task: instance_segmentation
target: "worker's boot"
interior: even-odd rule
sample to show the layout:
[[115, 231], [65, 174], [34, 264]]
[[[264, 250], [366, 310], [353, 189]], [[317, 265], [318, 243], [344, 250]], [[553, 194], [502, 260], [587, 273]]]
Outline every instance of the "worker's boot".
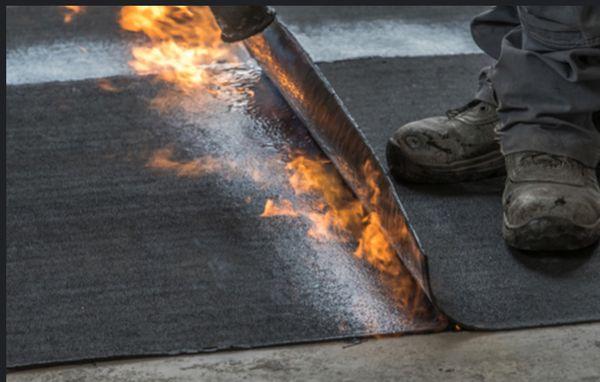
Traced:
[[504, 237], [510, 246], [526, 250], [571, 250], [589, 246], [600, 238], [600, 190], [595, 168], [590, 168], [575, 160], [569, 158], [536, 152], [523, 152], [506, 155], [507, 180], [503, 197], [504, 217]]
[[388, 142], [387, 149], [388, 164], [393, 175], [399, 179], [421, 183], [448, 183], [479, 179], [503, 174], [505, 170], [504, 159], [497, 141], [495, 129], [499, 128], [500, 123], [494, 105], [475, 100], [461, 108], [448, 111], [445, 116], [433, 117], [409, 123], [397, 129]]

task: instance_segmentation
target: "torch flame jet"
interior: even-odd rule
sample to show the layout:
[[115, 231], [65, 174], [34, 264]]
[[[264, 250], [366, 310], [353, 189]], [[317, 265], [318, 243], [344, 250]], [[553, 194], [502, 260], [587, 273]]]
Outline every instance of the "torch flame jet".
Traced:
[[178, 6], [125, 6], [121, 9], [119, 21], [121, 27], [126, 30], [134, 32], [141, 32], [150, 40], [148, 46], [138, 46], [133, 48], [132, 53], [134, 59], [129, 63], [138, 74], [156, 74], [164, 80], [175, 84], [184, 90], [190, 90], [199, 86], [208, 84], [211, 79], [207, 72], [213, 64], [224, 61], [232, 62], [237, 60], [231, 48], [220, 40], [220, 31], [208, 7]]

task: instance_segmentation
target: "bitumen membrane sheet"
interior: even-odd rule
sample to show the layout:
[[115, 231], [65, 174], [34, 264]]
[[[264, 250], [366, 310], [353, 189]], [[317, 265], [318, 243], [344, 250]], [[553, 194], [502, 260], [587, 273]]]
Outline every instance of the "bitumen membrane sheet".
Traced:
[[[243, 57], [233, 63], [220, 63], [209, 75], [216, 82], [188, 92], [152, 77], [138, 76], [130, 65], [133, 47], [148, 43], [139, 34], [124, 32], [118, 22], [121, 7], [87, 7], [67, 21], [69, 11], [62, 7], [8, 7], [7, 12], [7, 174], [8, 202], [7, 363], [13, 367], [109, 357], [197, 352], [379, 334], [441, 330], [447, 325], [394, 256], [394, 275], [383, 273], [356, 256], [356, 237], [314, 238], [312, 219], [325, 217], [309, 209], [321, 200], [296, 195], [287, 166], [301, 155], [320, 163], [326, 159], [267, 79]], [[286, 207], [284, 200], [293, 200], [296, 211], [263, 218], [269, 199]], [[337, 174], [331, 165], [323, 164], [330, 181]]]
[[354, 255], [355, 245], [334, 239], [318, 240], [307, 235], [311, 223], [295, 216], [261, 217], [267, 199], [294, 198], [285, 167], [295, 152], [324, 160], [312, 139], [267, 79], [251, 68], [226, 68], [221, 75], [236, 83], [211, 95], [205, 89], [191, 94], [179, 92], [150, 78], [115, 77], [111, 79], [9, 86], [7, 96], [7, 189], [8, 193], [7, 340], [9, 367], [123, 356], [199, 352], [381, 334], [441, 330], [447, 325], [406, 271], [392, 276], [381, 272]]
[[[442, 311], [465, 327], [485, 329], [507, 329], [600, 320], [600, 248], [597, 246], [573, 253], [529, 253], [511, 249], [505, 245], [501, 235], [502, 209], [501, 200], [504, 178], [497, 178], [484, 181], [450, 185], [413, 185], [396, 182], [397, 191], [428, 260], [430, 285], [434, 302]], [[459, 55], [446, 57], [374, 58], [319, 64], [322, 70], [355, 119], [379, 157], [385, 162], [385, 145], [395, 128], [411, 121], [435, 115], [442, 115], [447, 109], [460, 106], [470, 100], [477, 85], [477, 75], [480, 68], [490, 61], [483, 55]]]

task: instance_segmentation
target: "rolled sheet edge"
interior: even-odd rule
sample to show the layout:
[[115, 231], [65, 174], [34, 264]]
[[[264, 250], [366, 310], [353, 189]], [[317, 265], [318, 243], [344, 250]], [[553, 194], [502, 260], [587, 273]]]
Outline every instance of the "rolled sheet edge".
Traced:
[[278, 89], [297, 115], [302, 120], [313, 137], [340, 172], [343, 178], [361, 201], [370, 210], [380, 215], [382, 228], [404, 264], [428, 296], [433, 301], [430, 288], [427, 267], [427, 259], [415, 233], [407, 220], [407, 216], [394, 187], [372, 149], [366, 142], [365, 137], [334, 90], [320, 70], [314, 63], [295, 38], [279, 20], [275, 19], [266, 29], [244, 41], [245, 46]]

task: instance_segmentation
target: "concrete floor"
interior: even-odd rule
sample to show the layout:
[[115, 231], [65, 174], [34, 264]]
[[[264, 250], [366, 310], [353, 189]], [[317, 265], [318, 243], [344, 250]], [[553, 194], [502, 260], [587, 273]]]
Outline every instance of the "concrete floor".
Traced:
[[523, 331], [485, 333], [465, 332], [372, 339], [355, 344], [348, 342], [333, 342], [229, 352], [221, 352], [208, 355], [185, 356], [104, 362], [13, 372], [8, 375], [8, 382], [127, 381], [277, 381], [281, 380], [308, 381], [388, 380], [421, 381], [439, 380], [450, 381], [600, 381], [600, 324], [581, 325], [546, 328]]

